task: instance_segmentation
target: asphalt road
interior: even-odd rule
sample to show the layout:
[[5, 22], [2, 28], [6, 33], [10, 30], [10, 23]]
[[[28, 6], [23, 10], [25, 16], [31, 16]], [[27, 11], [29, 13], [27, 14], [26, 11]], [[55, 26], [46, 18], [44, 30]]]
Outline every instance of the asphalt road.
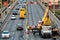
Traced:
[[[11, 18], [10, 17], [12, 16], [12, 14], [11, 15], [9, 18], [9, 20], [7, 21], [7, 23], [5, 24], [5, 27], [3, 31], [7, 30], [6, 31], [9, 31], [11, 35], [10, 35], [10, 38], [9, 39], [2, 39], [1, 37], [0, 40], [24, 40], [24, 38], [25, 36], [24, 35], [26, 34], [24, 32], [25, 32], [25, 30], [22, 31], [18, 31], [16, 29], [17, 28], [17, 24], [23, 24], [23, 26], [22, 27], [25, 28], [26, 19], [24, 19], [22, 20], [22, 19], [19, 19], [19, 15], [16, 15], [16, 20], [11, 20]], [[17, 5], [14, 8], [13, 10], [16, 10], [17, 7], [22, 7]], [[19, 13], [19, 10], [18, 10], [18, 13]], [[9, 11], [9, 10], [8, 10]], [[11, 12], [12, 13], [12, 12]]]
[[[1, 37], [0, 40], [25, 40], [26, 39], [26, 35], [25, 35], [26, 33], [25, 33], [25, 27], [26, 27], [26, 19], [23, 19], [23, 20], [22, 19], [19, 19], [19, 15], [16, 15], [16, 20], [12, 20], [9, 18], [9, 20], [7, 21], [6, 25], [5, 25], [4, 32], [6, 30], [8, 30], [11, 34], [9, 39], [2, 39]], [[44, 13], [43, 9], [38, 5], [37, 4], [29, 4], [27, 5], [28, 7], [27, 9], [28, 9], [28, 24], [29, 26], [32, 26], [32, 25], [37, 25], [38, 21], [41, 20], [43, 16], [43, 13]], [[31, 32], [28, 37], [29, 38], [29, 40], [51, 40], [51, 39], [44, 39], [40, 37], [38, 34], [34, 35]], [[17, 24], [23, 24], [23, 26], [22, 26], [24, 29], [23, 31], [18, 31], [16, 29], [17, 28]], [[16, 9], [16, 7], [22, 7], [17, 5], [14, 8], [13, 10], [15, 10]], [[27, 3], [28, 1], [34, 1], [35, 2], [36, 0], [27, 0]], [[22, 0], [20, 1], [20, 0], [18, 0], [19, 4], [22, 2]], [[19, 10], [18, 10], [18, 13], [19, 13]], [[26, 1], [26, 0], [25, 0]], [[12, 15], [12, 14], [11, 14]], [[10, 16], [11, 17], [11, 16]]]

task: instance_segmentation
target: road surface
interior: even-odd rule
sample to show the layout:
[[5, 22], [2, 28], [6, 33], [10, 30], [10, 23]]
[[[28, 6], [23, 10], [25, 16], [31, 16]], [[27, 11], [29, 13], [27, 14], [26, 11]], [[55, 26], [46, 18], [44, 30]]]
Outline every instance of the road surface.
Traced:
[[[26, 28], [26, 18], [25, 19], [19, 19], [19, 15], [16, 15], [16, 20], [11, 20], [11, 18], [10, 18], [12, 14], [10, 16], [6, 24], [5, 24], [5, 27], [4, 30], [8, 30], [11, 34], [9, 39], [2, 39], [1, 37], [0, 40], [26, 40], [26, 35], [25, 36], [26, 32], [25, 32], [25, 28]], [[37, 25], [38, 21], [42, 19], [44, 13], [43, 9], [41, 8], [41, 6], [38, 5], [38, 4], [29, 4], [27, 5], [28, 8], [27, 9], [28, 10], [28, 13], [27, 16], [28, 16], [28, 24], [29, 26], [32, 26], [32, 25]], [[28, 37], [29, 40], [51, 40], [51, 38], [50, 38], [49, 39], [47, 38], [47, 39], [44, 39], [39, 36], [38, 34], [34, 35], [31, 32]], [[24, 30], [23, 31], [18, 31], [16, 29], [17, 28], [17, 24], [23, 24], [23, 28], [24, 28]], [[14, 8], [13, 10], [16, 10], [17, 7], [20, 7], [21, 8], [22, 7], [17, 5]], [[36, 2], [36, 0], [27, 0], [28, 3], [30, 1]], [[18, 0], [19, 4], [21, 4], [23, 1], [22, 0], [20, 1], [20, 0]], [[18, 10], [18, 13], [19, 13], [19, 10]], [[25, 0], [26, 1], [26, 0]], [[13, 11], [12, 11], [13, 12]], [[28, 34], [27, 34], [28, 35]]]

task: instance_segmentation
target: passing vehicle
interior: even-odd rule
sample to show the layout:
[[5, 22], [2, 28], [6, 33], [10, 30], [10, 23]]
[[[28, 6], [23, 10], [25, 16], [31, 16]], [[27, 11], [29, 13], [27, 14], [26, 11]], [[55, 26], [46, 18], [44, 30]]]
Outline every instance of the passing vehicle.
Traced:
[[11, 20], [15, 20], [16, 19], [15, 15], [12, 15], [11, 18]]
[[26, 6], [26, 3], [21, 3], [23, 4], [19, 4], [19, 6]]
[[18, 24], [17, 26], [17, 30], [22, 31], [23, 29], [22, 24]]
[[24, 5], [22, 5], [22, 8], [26, 8], [26, 6]]
[[16, 8], [16, 10], [19, 10], [19, 8]]
[[24, 19], [25, 17], [25, 8], [20, 8], [19, 13], [19, 17], [20, 19]]
[[24, 8], [20, 8], [20, 10], [19, 10], [21, 14], [24, 13], [22, 14], [26, 14], [26, 9]]
[[23, 1], [23, 3], [26, 3], [26, 1]]
[[11, 6], [7, 7], [10, 9], [13, 7]]
[[0, 37], [5, 38], [9, 38], [10, 37], [10, 33], [8, 31], [3, 31], [2, 34], [2, 36]]
[[17, 15], [18, 13], [18, 11], [17, 10], [13, 10], [12, 14], [13, 12], [13, 15]]
[[19, 16], [20, 19], [24, 19], [25, 17], [25, 16], [22, 12]]
[[18, 6], [17, 5], [16, 10], [19, 10], [20, 8], [20, 6]]

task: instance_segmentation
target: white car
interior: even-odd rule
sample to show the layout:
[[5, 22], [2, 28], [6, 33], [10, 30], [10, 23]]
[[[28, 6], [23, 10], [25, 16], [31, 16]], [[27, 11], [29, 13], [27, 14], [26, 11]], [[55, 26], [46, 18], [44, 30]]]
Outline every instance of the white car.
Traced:
[[19, 6], [26, 6], [26, 4], [24, 2], [23, 4], [19, 4]]
[[11, 9], [13, 7], [10, 6], [7, 8]]
[[15, 15], [12, 15], [11, 18], [11, 20], [15, 20], [16, 19]]
[[10, 37], [10, 33], [7, 31], [3, 31], [2, 34], [2, 38], [9, 38]]

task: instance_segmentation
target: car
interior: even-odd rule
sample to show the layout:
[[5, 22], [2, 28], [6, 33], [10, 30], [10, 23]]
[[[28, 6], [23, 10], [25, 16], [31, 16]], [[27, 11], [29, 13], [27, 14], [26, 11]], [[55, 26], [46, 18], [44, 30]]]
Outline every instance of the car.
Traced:
[[19, 2], [16, 3], [19, 4]]
[[15, 9], [12, 13], [14, 14], [12, 15], [17, 15], [18, 13], [17, 9], [16, 11]]
[[7, 7], [10, 9], [13, 7], [11, 6]]
[[5, 38], [9, 38], [10, 37], [10, 33], [8, 31], [3, 31], [2, 34], [2, 36], [0, 37]]
[[17, 5], [16, 10], [19, 10], [20, 8], [20, 6], [18, 6]]
[[12, 15], [11, 18], [11, 20], [15, 20], [16, 19], [15, 15]]
[[16, 10], [19, 10], [19, 8], [16, 8]]
[[22, 8], [26, 8], [26, 6], [24, 5], [22, 5]]
[[26, 6], [26, 4], [24, 3], [20, 4], [18, 5], [20, 6]]
[[23, 1], [23, 3], [26, 3], [26, 1]]
[[22, 31], [23, 29], [22, 24], [18, 24], [17, 26], [17, 30]]

